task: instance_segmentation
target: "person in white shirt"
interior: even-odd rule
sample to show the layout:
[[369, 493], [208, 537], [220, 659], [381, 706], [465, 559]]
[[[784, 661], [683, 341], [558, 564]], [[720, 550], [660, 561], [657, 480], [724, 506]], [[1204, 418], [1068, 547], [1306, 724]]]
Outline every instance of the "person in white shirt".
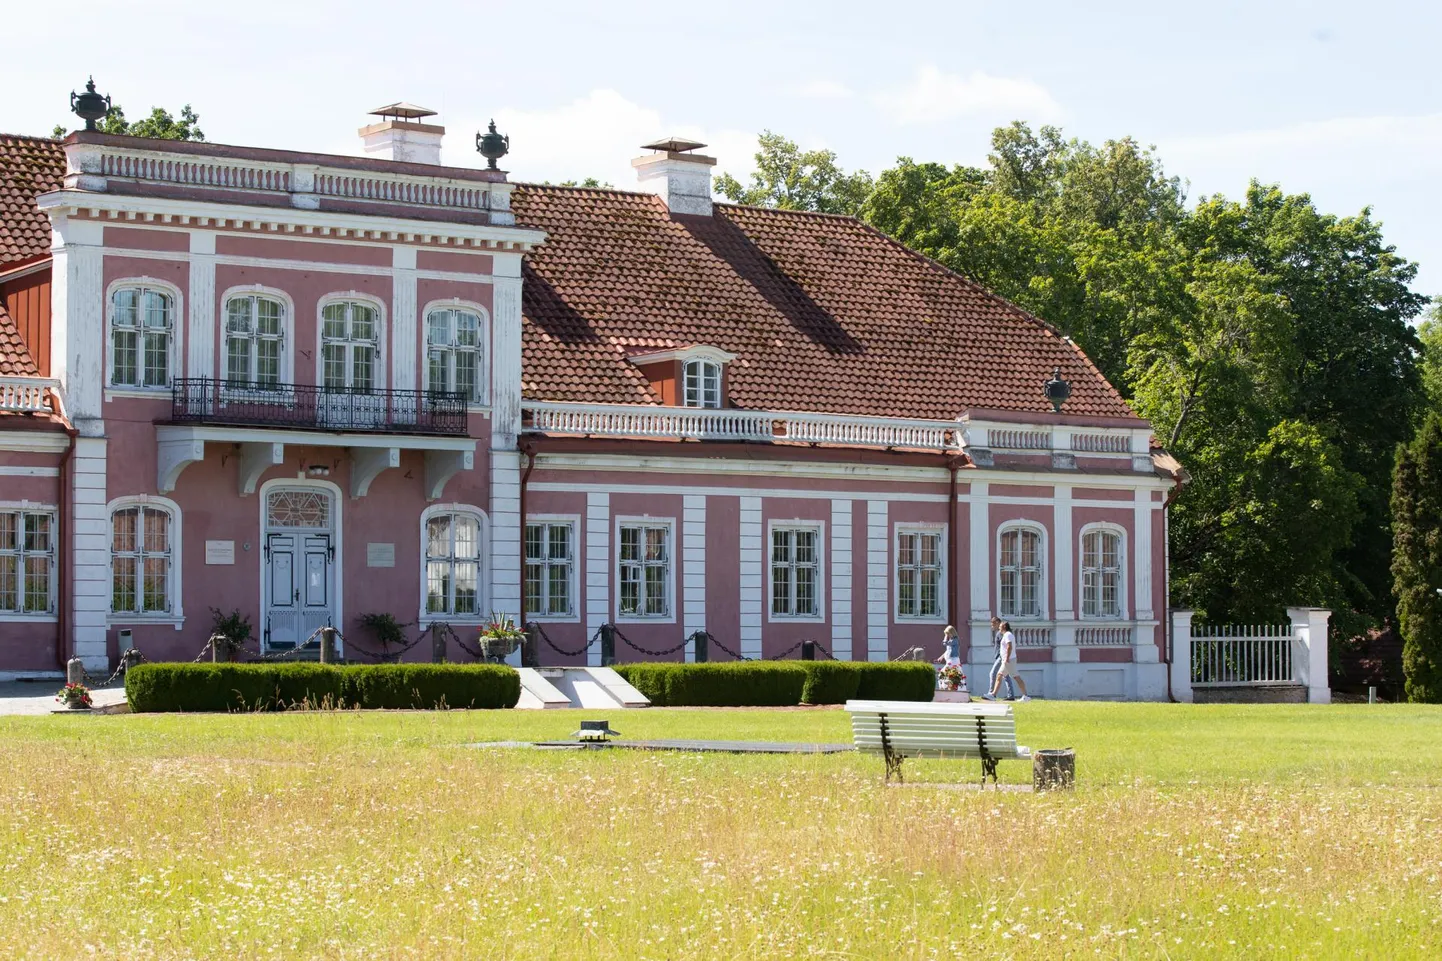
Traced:
[[1009, 677], [1014, 678], [1016, 684], [1021, 690], [1021, 696], [1018, 700], [1025, 702], [1030, 700], [1025, 683], [1018, 671], [1017, 650], [1015, 636], [1008, 621], [1003, 621], [1000, 626], [1002, 634], [998, 659], [1002, 663], [993, 680], [991, 690], [982, 697], [987, 700], [994, 700], [1003, 678]]

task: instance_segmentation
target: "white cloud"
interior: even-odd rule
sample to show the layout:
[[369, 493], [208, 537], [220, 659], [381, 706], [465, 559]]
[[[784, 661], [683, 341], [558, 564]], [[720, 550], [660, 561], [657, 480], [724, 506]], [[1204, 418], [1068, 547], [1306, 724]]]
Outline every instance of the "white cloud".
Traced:
[[[673, 134], [707, 143], [705, 153], [718, 157], [720, 169], [751, 170], [756, 142], [756, 133], [722, 129], [706, 129], [692, 124], [668, 122], [659, 111], [631, 101], [613, 89], [595, 89], [566, 105], [529, 110], [505, 106], [494, 113], [497, 129], [511, 137], [511, 150], [501, 163], [515, 181], [526, 182], [580, 180], [591, 176], [622, 189], [633, 189], [637, 181], [629, 160], [643, 153], [639, 145]], [[483, 129], [490, 117], [452, 116], [445, 121], [448, 131], [442, 159], [445, 164], [480, 167], [484, 163], [473, 150], [474, 131]]]
[[888, 112], [898, 123], [911, 124], [943, 122], [974, 114], [1004, 114], [1009, 118], [1042, 121], [1056, 118], [1062, 110], [1045, 88], [1030, 80], [999, 77], [975, 70], [968, 76], [943, 72], [933, 64], [920, 66], [909, 85], [874, 95], [873, 101]]
[[850, 99], [855, 95], [853, 90], [840, 82], [827, 79], [815, 79], [796, 88], [795, 92], [797, 96], [807, 99], [834, 100]]

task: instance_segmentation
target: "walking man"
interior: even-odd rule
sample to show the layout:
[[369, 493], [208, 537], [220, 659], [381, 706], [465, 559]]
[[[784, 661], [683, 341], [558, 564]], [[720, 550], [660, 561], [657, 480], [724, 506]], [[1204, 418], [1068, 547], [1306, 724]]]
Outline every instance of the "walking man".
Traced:
[[988, 694], [982, 696], [987, 700], [994, 700], [1002, 678], [1013, 677], [1023, 693], [1019, 701], [1026, 702], [1030, 700], [1024, 680], [1019, 676], [1015, 636], [1008, 622], [1002, 621], [999, 627], [1002, 634], [999, 655], [1001, 667]]
[[[994, 649], [994, 661], [989, 673], [988, 690], [993, 691], [999, 690], [997, 683], [997, 678], [1003, 664], [1000, 647], [1001, 635], [1000, 627], [1003, 622], [994, 615], [991, 619], [991, 632]], [[1012, 678], [1009, 674], [1004, 676], [1008, 690], [1007, 699], [1012, 701], [1016, 696], [1016, 689]]]

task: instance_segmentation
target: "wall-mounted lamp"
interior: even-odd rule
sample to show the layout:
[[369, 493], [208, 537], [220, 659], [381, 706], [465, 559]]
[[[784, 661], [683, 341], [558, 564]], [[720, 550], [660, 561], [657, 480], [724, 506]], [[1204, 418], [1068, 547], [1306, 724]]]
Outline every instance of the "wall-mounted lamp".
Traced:
[[314, 464], [307, 467], [307, 474], [312, 477], [328, 477], [330, 474], [330, 469], [327, 465]]

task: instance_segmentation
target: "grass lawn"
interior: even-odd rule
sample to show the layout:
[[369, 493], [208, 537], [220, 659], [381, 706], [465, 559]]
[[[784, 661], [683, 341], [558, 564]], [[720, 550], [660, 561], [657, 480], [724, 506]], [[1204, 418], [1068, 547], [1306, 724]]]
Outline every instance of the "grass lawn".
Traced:
[[[855, 756], [749, 756], [474, 749], [474, 742], [567, 736], [580, 718], [606, 716], [627, 737], [849, 741], [847, 715], [836, 709], [408, 713], [0, 718], [0, 958], [709, 958], [806, 957], [951, 958], [965, 954], [1023, 957], [1439, 957], [1442, 949], [1442, 709], [1408, 706], [1200, 706], [1035, 702], [1017, 707], [1023, 744], [1078, 749], [1079, 790], [1071, 794], [980, 793], [947, 787], [977, 779], [977, 764], [907, 761], [908, 787], [883, 787], [879, 758]], [[1030, 770], [1017, 762], [1001, 765], [1002, 781], [1028, 782]]]

